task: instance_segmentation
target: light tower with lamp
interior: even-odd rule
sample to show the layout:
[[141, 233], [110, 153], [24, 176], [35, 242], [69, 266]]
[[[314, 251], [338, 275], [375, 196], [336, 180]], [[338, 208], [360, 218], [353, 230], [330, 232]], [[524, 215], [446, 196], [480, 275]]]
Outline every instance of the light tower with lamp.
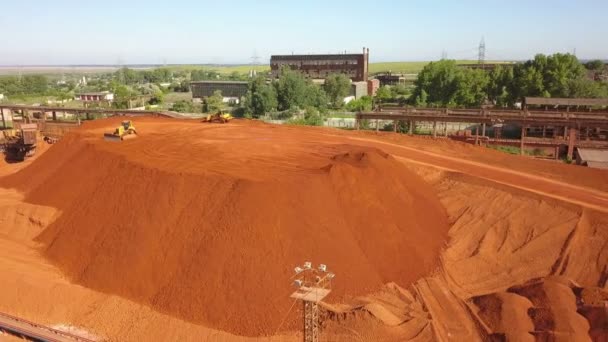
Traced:
[[295, 267], [294, 285], [298, 288], [290, 297], [303, 301], [303, 316], [304, 320], [303, 329], [303, 342], [319, 342], [320, 329], [318, 305], [331, 291], [332, 280], [336, 275], [328, 271], [326, 264], [321, 264], [315, 269], [311, 262], [306, 262], [301, 266]]

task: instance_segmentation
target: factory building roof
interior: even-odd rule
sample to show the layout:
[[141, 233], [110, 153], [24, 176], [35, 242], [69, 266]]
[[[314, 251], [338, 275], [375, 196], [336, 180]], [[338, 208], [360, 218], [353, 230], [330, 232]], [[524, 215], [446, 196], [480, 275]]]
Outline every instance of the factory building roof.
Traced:
[[608, 150], [589, 149], [583, 148], [578, 148], [577, 151], [578, 157], [583, 165], [587, 165], [588, 167], [599, 168], [604, 168], [608, 169]]

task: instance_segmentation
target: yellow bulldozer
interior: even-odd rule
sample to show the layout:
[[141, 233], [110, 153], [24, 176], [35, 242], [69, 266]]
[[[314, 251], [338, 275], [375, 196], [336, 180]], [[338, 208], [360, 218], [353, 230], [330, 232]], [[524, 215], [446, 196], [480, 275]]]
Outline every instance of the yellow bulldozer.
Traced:
[[110, 141], [119, 141], [132, 139], [137, 137], [137, 132], [133, 124], [130, 120], [122, 121], [121, 125], [116, 128], [113, 133], [104, 133], [104, 139]]
[[224, 113], [220, 111], [221, 112], [219, 112], [215, 114], [210, 114], [203, 118], [202, 122], [213, 123], [213, 122], [222, 123], [226, 123], [232, 120], [233, 116], [232, 115], [228, 113]]

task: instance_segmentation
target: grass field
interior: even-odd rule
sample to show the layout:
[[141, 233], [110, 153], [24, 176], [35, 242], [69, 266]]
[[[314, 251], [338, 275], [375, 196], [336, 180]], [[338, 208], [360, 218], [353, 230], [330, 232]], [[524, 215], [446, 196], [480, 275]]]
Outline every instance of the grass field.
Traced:
[[[48, 76], [52, 75], [71, 74], [91, 74], [112, 72], [119, 68], [110, 66], [96, 67], [92, 66], [82, 67], [59, 67], [0, 67], [0, 75], [15, 75], [21, 72], [25, 74], [43, 74]], [[373, 74], [390, 71], [394, 73], [415, 74], [419, 72], [429, 61], [409, 61], [407, 62], [386, 62], [370, 63], [369, 68], [370, 73]], [[241, 74], [245, 74], [253, 69], [260, 73], [270, 72], [270, 67], [267, 65], [259, 65], [255, 66], [247, 65], [230, 65], [224, 66], [202, 65], [185, 65], [171, 65], [167, 67], [173, 70], [196, 69], [213, 70], [223, 74], [229, 74], [236, 71]], [[473, 64], [478, 62], [471, 60], [457, 60], [457, 64]], [[493, 63], [498, 63], [496, 62], [487, 61]]]
[[[427, 61], [417, 61], [413, 62], [390, 62], [370, 63], [369, 68], [369, 72], [373, 74], [390, 71], [394, 73], [417, 74], [426, 64], [430, 63]], [[199, 69], [214, 70], [223, 74], [229, 74], [233, 72], [245, 73], [249, 72], [252, 68], [258, 73], [269, 72], [270, 68], [266, 65], [253, 67], [249, 65], [229, 66], [219, 66], [215, 67], [207, 66], [194, 66], [196, 65], [189, 66], [185, 65], [183, 66], [176, 66], [170, 68], [185, 69]], [[456, 61], [460, 64], [470, 64], [477, 63], [477, 61]]]
[[[415, 74], [421, 71], [424, 66], [430, 62], [428, 61], [409, 61], [405, 62], [385, 62], [369, 63], [369, 73], [374, 74], [390, 71], [394, 73]], [[260, 73], [269, 72], [271, 68], [267, 65], [252, 66], [250, 65], [220, 66], [183, 65], [171, 66], [169, 68], [177, 70], [182, 69], [198, 69], [213, 70], [223, 74], [229, 74], [234, 72], [247, 73], [253, 69]], [[456, 63], [461, 64], [474, 64], [478, 62], [475, 60], [457, 60]], [[488, 61], [488, 63], [502, 63], [497, 61]]]

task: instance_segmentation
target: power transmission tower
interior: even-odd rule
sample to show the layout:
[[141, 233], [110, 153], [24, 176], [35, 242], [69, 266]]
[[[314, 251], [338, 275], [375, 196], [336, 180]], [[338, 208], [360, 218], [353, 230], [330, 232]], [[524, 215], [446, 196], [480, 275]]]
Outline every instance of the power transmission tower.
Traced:
[[336, 275], [327, 271], [327, 266], [321, 263], [317, 268], [313, 268], [311, 262], [305, 262], [303, 266], [295, 267], [296, 278], [294, 284], [298, 289], [290, 296], [303, 302], [303, 342], [319, 342], [320, 332], [319, 309], [318, 305], [331, 291], [331, 281]]
[[260, 64], [259, 62], [260, 58], [257, 53], [258, 52], [254, 50], [254, 51], [251, 57], [251, 64], [254, 66], [256, 66]]
[[260, 63], [259, 62], [260, 58], [258, 55], [256, 50], [254, 50], [252, 56], [250, 57], [251, 59], [251, 64], [250, 77], [252, 77], [256, 76], [256, 65], [257, 67]]
[[485, 62], [485, 57], [486, 47], [484, 38], [482, 36], [482, 38], [479, 45], [478, 58], [478, 63], [483, 66], [482, 67], [483, 69]]

